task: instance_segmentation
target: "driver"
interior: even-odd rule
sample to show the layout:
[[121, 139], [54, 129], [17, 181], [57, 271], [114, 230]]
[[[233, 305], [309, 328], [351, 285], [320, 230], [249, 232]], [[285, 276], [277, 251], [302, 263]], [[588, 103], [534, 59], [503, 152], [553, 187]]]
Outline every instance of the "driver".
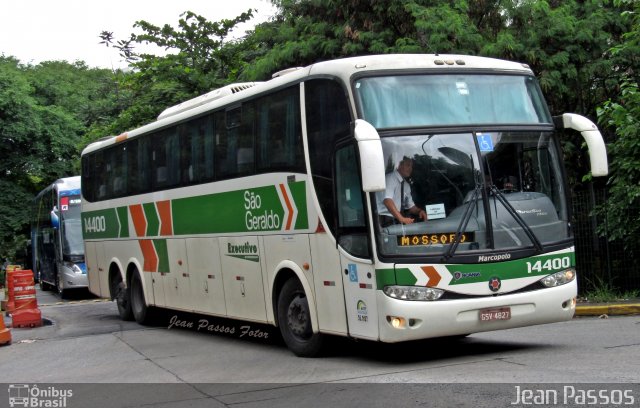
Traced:
[[502, 190], [507, 192], [516, 191], [517, 189], [517, 178], [514, 176], [506, 176], [501, 179], [502, 186]]
[[414, 222], [413, 218], [404, 216], [405, 211], [411, 214], [417, 215], [423, 221], [427, 221], [427, 215], [425, 211], [414, 204], [412, 197], [410, 184], [405, 180], [412, 174], [413, 168], [413, 160], [405, 155], [398, 165], [397, 169], [386, 176], [386, 188], [384, 192], [377, 193], [377, 207], [381, 226], [386, 227], [395, 223], [406, 224], [410, 224]]

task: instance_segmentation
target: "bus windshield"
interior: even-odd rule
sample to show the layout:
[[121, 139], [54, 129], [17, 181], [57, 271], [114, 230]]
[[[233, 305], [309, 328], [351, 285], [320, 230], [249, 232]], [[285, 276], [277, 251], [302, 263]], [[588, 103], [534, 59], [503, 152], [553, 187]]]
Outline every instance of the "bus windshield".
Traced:
[[84, 255], [84, 249], [81, 225], [81, 199], [78, 194], [73, 196], [64, 196], [60, 198], [61, 229], [62, 245], [62, 251], [63, 255], [72, 257]]
[[412, 75], [369, 77], [358, 79], [354, 85], [360, 101], [363, 118], [378, 129], [405, 127], [442, 126], [478, 124], [528, 124], [551, 123], [552, 120], [538, 86], [534, 77], [515, 75], [442, 74], [444, 75]]
[[[534, 247], [540, 250], [543, 245], [560, 242], [570, 237], [566, 200], [560, 164], [560, 156], [550, 132], [477, 132], [389, 137], [381, 139], [387, 167], [387, 190], [376, 194], [375, 210], [380, 220], [378, 235], [382, 256], [408, 255], [412, 256], [461, 254], [471, 250], [488, 251]], [[403, 214], [411, 217], [408, 211], [415, 206], [426, 211], [426, 221], [417, 217], [413, 223], [402, 224], [389, 215], [384, 203], [385, 197], [392, 197], [394, 188], [399, 189]], [[399, 175], [399, 164], [410, 159], [413, 168], [410, 174]]]

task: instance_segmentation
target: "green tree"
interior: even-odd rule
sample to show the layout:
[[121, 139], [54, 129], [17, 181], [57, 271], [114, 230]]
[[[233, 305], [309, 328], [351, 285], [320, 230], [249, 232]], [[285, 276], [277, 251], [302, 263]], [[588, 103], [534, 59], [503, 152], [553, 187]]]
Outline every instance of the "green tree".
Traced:
[[272, 0], [273, 4], [279, 7], [279, 13], [274, 20], [257, 26], [253, 34], [247, 38], [250, 48], [256, 52], [250, 56], [255, 59], [244, 74], [247, 79], [266, 79], [274, 72], [291, 66], [304, 65], [323, 60], [357, 55], [383, 53], [418, 53], [422, 52], [441, 53], [453, 52], [476, 54], [482, 46], [482, 36], [471, 17], [483, 20], [485, 13], [479, 7], [471, 8], [468, 1], [382, 0], [373, 1], [365, 0], [342, 1], [338, 0]]
[[[579, 113], [597, 121], [596, 109], [604, 101], [618, 93], [619, 72], [615, 69], [625, 63], [620, 57], [612, 57], [608, 50], [612, 44], [619, 44], [623, 35], [629, 28], [629, 23], [620, 19], [621, 7], [608, 0], [566, 0], [560, 1], [527, 0], [518, 2], [503, 2], [503, 14], [506, 24], [498, 33], [493, 41], [488, 41], [482, 49], [481, 54], [524, 62], [531, 66], [538, 78], [552, 113], [559, 114], [566, 112]], [[581, 137], [576, 132], [565, 132], [560, 136], [566, 163], [573, 163], [567, 167], [570, 183], [575, 188], [582, 188], [584, 176], [589, 173], [588, 154]]]
[[23, 247], [28, 235], [28, 230], [31, 200], [34, 194], [48, 182], [68, 174], [77, 158], [77, 145], [82, 127], [78, 120], [58, 106], [41, 106], [33, 95], [34, 89], [23, 69], [14, 58], [0, 58], [0, 158], [0, 187], [4, 193], [0, 199], [3, 210], [0, 216], [0, 257], [12, 257], [17, 249]]
[[33, 89], [33, 96], [39, 105], [46, 106], [56, 106], [71, 114], [87, 128], [94, 124], [112, 117], [121, 110], [123, 101], [117, 87], [116, 79], [120, 72], [113, 72], [107, 69], [90, 68], [83, 62], [78, 61], [72, 64], [65, 61], [46, 61], [25, 70]]
[[608, 221], [599, 227], [599, 233], [611, 240], [623, 240], [628, 250], [639, 250], [638, 239], [640, 235], [640, 177], [640, 94], [638, 77], [640, 72], [640, 3], [624, 0], [619, 0], [615, 3], [633, 5], [633, 10], [621, 13], [621, 19], [631, 20], [632, 29], [624, 35], [624, 42], [610, 50], [613, 56], [623, 55], [630, 63], [619, 68], [621, 75], [620, 91], [618, 95], [604, 103], [598, 112], [600, 123], [615, 130], [615, 139], [608, 145], [610, 170], [608, 203], [598, 209], [599, 215]]
[[[230, 32], [239, 24], [247, 21], [253, 16], [251, 9], [235, 18], [212, 22], [190, 11], [183, 13], [176, 28], [168, 24], [161, 27], [149, 23], [143, 20], [135, 23], [133, 27], [142, 29], [143, 34], [133, 34], [125, 41], [115, 41], [111, 32], [102, 32], [100, 36], [105, 44], [119, 49], [121, 54], [130, 64], [133, 71], [120, 77], [119, 88], [127, 91], [130, 104], [123, 109], [116, 120], [107, 125], [92, 130], [91, 135], [94, 139], [98, 137], [97, 129], [103, 132], [101, 136], [123, 132], [154, 120], [160, 112], [170, 106], [236, 81], [243, 64], [240, 58], [243, 53], [243, 41], [229, 39]], [[135, 51], [142, 44], [153, 44], [167, 51], [166, 55], [159, 56]]]

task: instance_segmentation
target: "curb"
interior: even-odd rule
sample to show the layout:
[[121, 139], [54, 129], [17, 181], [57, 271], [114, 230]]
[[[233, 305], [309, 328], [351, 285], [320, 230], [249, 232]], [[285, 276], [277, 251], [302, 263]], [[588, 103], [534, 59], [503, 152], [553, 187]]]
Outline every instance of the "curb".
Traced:
[[591, 316], [614, 315], [625, 315], [640, 314], [640, 303], [631, 303], [627, 304], [620, 304], [598, 305], [592, 305], [576, 306], [575, 316]]

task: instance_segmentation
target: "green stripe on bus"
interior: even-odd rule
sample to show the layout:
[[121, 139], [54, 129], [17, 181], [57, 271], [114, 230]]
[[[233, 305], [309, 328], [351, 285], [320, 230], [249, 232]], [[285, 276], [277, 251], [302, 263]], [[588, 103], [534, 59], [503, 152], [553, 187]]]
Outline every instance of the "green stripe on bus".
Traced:
[[87, 212], [83, 212], [81, 215], [82, 219], [82, 230], [84, 239], [102, 239], [117, 238], [119, 234], [119, 226], [117, 214], [115, 209], [110, 209]]
[[[218, 233], [273, 231], [281, 231], [286, 224], [285, 210], [278, 194], [278, 186], [271, 185], [263, 187], [172, 200], [172, 211], [174, 235], [182, 235]], [[305, 182], [288, 183], [293, 202], [298, 212], [295, 222], [291, 227], [296, 230], [308, 228], [306, 195]]]
[[575, 255], [573, 251], [549, 255], [538, 256], [510, 261], [481, 264], [449, 265], [445, 266], [453, 276], [450, 285], [456, 285], [481, 282], [486, 282], [489, 278], [494, 276], [504, 280], [523, 278], [533, 276], [545, 276], [571, 267], [575, 267]]
[[306, 187], [304, 182], [289, 183], [288, 185], [294, 200], [296, 206], [298, 211], [297, 220], [295, 225], [295, 229], [308, 229], [308, 218], [306, 196]]
[[146, 236], [150, 237], [151, 236], [159, 236], [159, 229], [160, 223], [158, 215], [156, 209], [155, 203], [146, 203], [142, 205], [145, 214], [147, 225]]
[[396, 280], [398, 285], [409, 285], [409, 286], [417, 284], [417, 279], [414, 275], [409, 268], [396, 268], [395, 273]]
[[116, 209], [120, 227], [118, 236], [121, 238], [129, 238], [128, 212], [128, 208], [125, 206], [122, 207], [117, 207]]
[[395, 285], [396, 283], [395, 270], [392, 268], [385, 269], [376, 269], [376, 281], [377, 289], [381, 290], [388, 285]]
[[[176, 199], [171, 201], [171, 210], [174, 235], [189, 235], [223, 233], [259, 232], [266, 231], [290, 233], [299, 230], [305, 230], [309, 228], [306, 194], [306, 185], [304, 181], [285, 184], [291, 194], [283, 193], [280, 184], [228, 192]], [[126, 238], [130, 236], [128, 207], [118, 207], [105, 210], [82, 212], [84, 239]], [[159, 237], [160, 221], [155, 202], [142, 204], [147, 226], [144, 237]]]
[[169, 273], [170, 269], [168, 256], [167, 243], [166, 239], [154, 239], [153, 244], [157, 254], [158, 258], [158, 268], [157, 272], [165, 273]]

